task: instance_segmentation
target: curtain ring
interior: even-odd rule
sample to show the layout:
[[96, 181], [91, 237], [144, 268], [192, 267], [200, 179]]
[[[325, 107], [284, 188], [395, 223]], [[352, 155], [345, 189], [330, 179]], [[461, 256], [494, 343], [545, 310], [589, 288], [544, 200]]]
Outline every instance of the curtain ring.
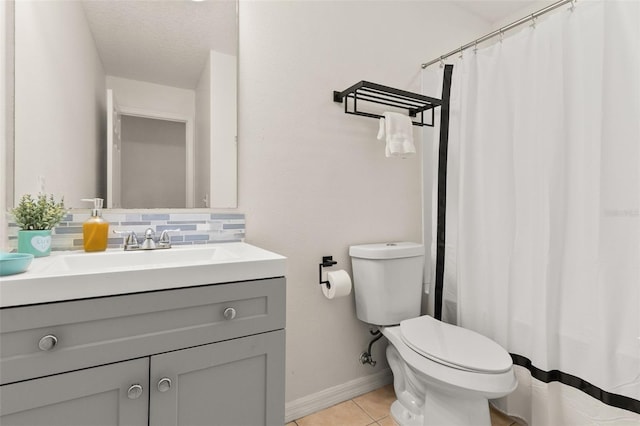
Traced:
[[532, 13], [531, 18], [532, 18], [531, 21], [530, 27], [533, 29], [537, 28], [536, 27], [536, 22], [537, 18], [534, 13], [533, 15]]
[[575, 9], [576, 5], [576, 0], [571, 0], [571, 7], [570, 5], [569, 9], [572, 13]]
[[459, 50], [459, 58], [461, 59], [465, 58], [464, 57], [463, 51], [464, 52], [462, 45]]
[[440, 59], [440, 65], [439, 63], [440, 68], [444, 68], [445, 66], [444, 59], [445, 58], [441, 56]]
[[477, 39], [474, 43], [474, 48], [473, 50], [474, 54], [477, 54], [478, 48], [478, 44]]
[[500, 43], [502, 43], [504, 38], [504, 34], [503, 29], [500, 29], [499, 32], [499, 39]]

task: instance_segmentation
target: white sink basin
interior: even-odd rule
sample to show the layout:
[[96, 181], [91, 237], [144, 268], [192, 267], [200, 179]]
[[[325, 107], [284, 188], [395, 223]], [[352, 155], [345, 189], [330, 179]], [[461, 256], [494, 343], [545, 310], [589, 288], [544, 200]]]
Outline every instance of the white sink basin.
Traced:
[[186, 266], [206, 263], [236, 260], [241, 257], [219, 246], [191, 246], [189, 247], [175, 247], [168, 249], [126, 251], [112, 251], [93, 253], [80, 253], [61, 256], [60, 260], [69, 271], [105, 271], [117, 269], [124, 269], [157, 268], [171, 266]]
[[26, 273], [3, 277], [0, 283], [0, 307], [7, 307], [76, 299], [161, 290], [175, 288], [252, 280], [285, 276], [286, 258], [275, 253], [244, 243], [222, 243], [208, 245], [184, 246], [148, 251], [134, 251], [112, 250], [96, 253], [72, 252], [53, 252], [51, 256], [34, 259]]

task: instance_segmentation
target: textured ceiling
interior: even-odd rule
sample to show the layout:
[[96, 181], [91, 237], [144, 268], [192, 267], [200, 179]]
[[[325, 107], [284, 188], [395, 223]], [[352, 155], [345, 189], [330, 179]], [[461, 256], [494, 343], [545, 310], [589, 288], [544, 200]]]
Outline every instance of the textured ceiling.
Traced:
[[236, 56], [238, 40], [236, 6], [235, 0], [221, 0], [196, 2], [187, 0], [121, 0], [117, 1], [83, 0], [85, 12], [106, 73], [110, 75], [189, 89], [195, 89], [210, 49]]

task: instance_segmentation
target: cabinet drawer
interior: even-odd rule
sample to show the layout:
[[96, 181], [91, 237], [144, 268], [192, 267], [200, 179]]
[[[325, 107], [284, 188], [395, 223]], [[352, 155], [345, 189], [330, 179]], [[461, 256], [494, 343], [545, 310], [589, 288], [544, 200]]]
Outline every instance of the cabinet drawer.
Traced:
[[91, 299], [12, 308], [0, 309], [0, 383], [2, 384], [185, 348], [283, 328], [285, 324], [285, 278], [269, 279]]

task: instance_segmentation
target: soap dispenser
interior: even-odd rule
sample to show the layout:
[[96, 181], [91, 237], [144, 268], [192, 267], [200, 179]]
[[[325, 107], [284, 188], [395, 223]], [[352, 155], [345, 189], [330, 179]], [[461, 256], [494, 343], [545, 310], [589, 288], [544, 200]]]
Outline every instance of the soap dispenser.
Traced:
[[94, 206], [92, 210], [91, 216], [83, 225], [83, 244], [85, 252], [94, 252], [106, 250], [108, 242], [108, 234], [109, 224], [102, 216], [103, 199], [99, 198], [95, 198], [91, 199], [82, 199], [82, 201], [93, 202]]

